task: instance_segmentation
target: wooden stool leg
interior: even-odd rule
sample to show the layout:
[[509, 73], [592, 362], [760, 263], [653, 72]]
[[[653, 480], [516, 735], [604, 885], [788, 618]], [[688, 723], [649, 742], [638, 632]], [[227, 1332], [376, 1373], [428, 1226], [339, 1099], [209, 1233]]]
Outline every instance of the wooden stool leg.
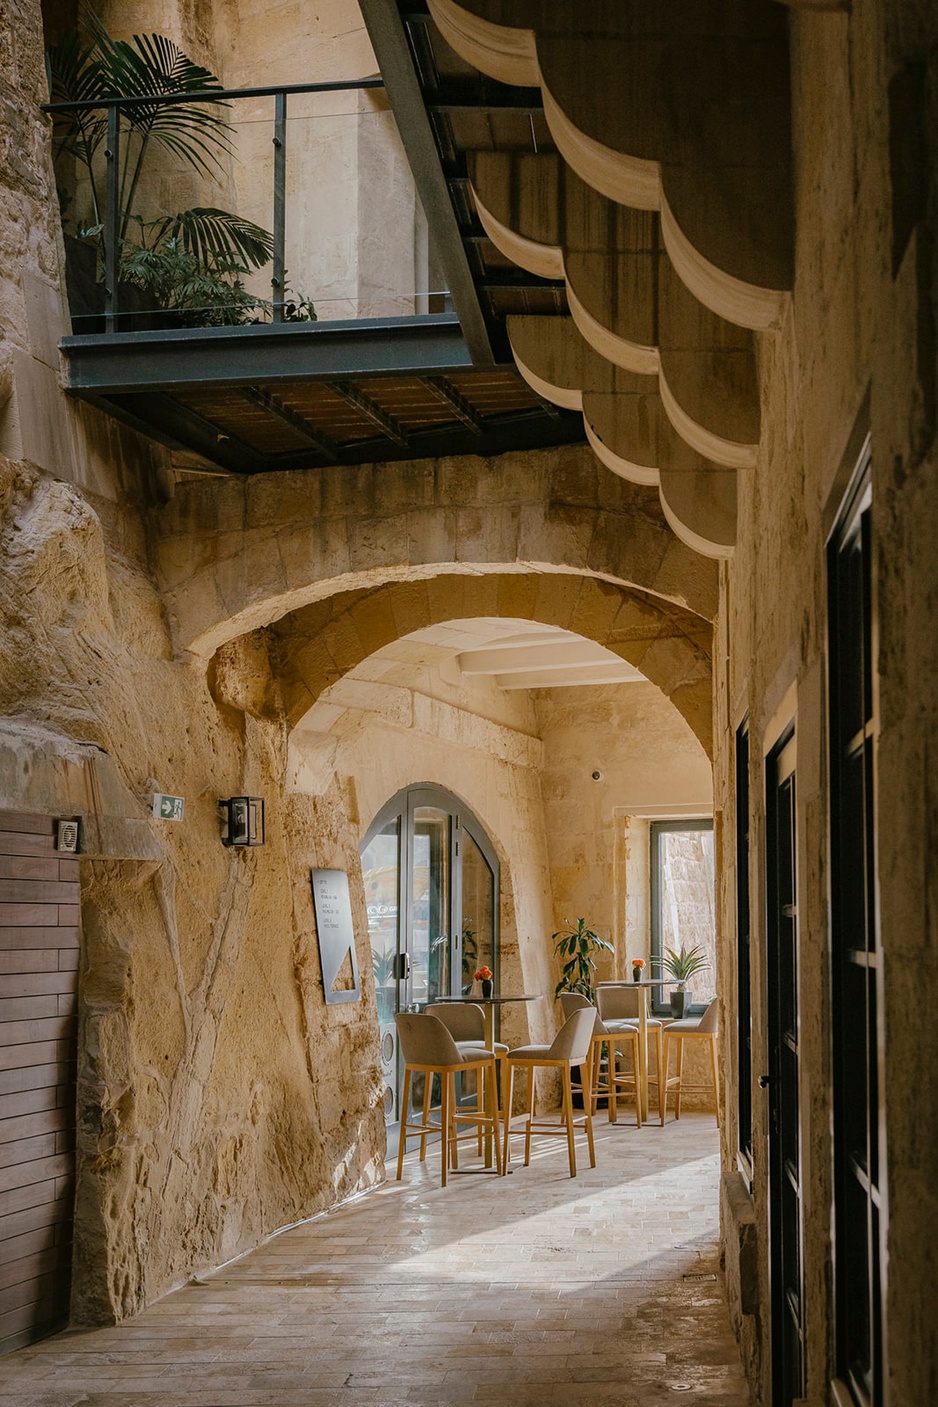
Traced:
[[[490, 1113], [492, 1124], [492, 1140], [494, 1148], [497, 1175], [501, 1176], [503, 1172], [503, 1166], [499, 1125], [496, 1062], [493, 1061], [485, 1067], [484, 1073], [489, 1085]], [[482, 1079], [483, 1071], [480, 1071], [480, 1086]]]
[[562, 1075], [563, 1091], [563, 1118], [566, 1126], [570, 1175], [573, 1179], [576, 1175], [575, 1144], [574, 1139], [571, 1070], [569, 1063], [563, 1067]]
[[598, 1102], [599, 1084], [603, 1043], [593, 1040], [590, 1047], [591, 1056], [589, 1086], [589, 1103], [590, 1113], [594, 1115]]
[[680, 1119], [682, 1090], [682, 1073], [684, 1050], [684, 1041], [682, 1036], [678, 1036], [677, 1040], [676, 1061], [676, 1076], [677, 1082], [676, 1086], [675, 1115], [676, 1119]]
[[445, 1072], [441, 1077], [442, 1088], [441, 1093], [441, 1186], [445, 1188], [447, 1181], [447, 1175], [449, 1160], [449, 1147], [452, 1134], [451, 1095], [451, 1076]]
[[588, 1104], [585, 1109], [585, 1123], [590, 1161], [590, 1165], [593, 1169], [596, 1165], [595, 1156], [595, 1150], [593, 1130], [593, 1112]]
[[618, 1104], [618, 1087], [616, 1079], [617, 1069], [617, 1047], [614, 1039], [610, 1039], [607, 1044], [608, 1119], [610, 1123], [617, 1124]]
[[[638, 1089], [638, 1069], [639, 1061], [638, 1038], [637, 1033], [633, 1036], [632, 1045], [633, 1072], [635, 1076], [635, 1097], [636, 1119], [636, 1128], [641, 1129], [643, 1120], [642, 1119], [641, 1101]], [[660, 1077], [660, 1060], [659, 1062], [659, 1079]]]
[[407, 1113], [411, 1075], [410, 1069], [405, 1066], [401, 1112], [399, 1146], [397, 1169], [397, 1180], [402, 1179], [402, 1172], [406, 1141]]
[[525, 1141], [525, 1150], [524, 1165], [529, 1167], [530, 1161], [531, 1139], [531, 1126], [533, 1119], [535, 1092], [535, 1067], [532, 1063], [528, 1068], [528, 1084]]
[[454, 1170], [458, 1170], [458, 1158], [459, 1154], [458, 1139], [458, 1126], [457, 1115], [458, 1105], [456, 1095], [456, 1076], [454, 1072], [452, 1075], [440, 1077], [446, 1079], [450, 1079], [452, 1083], [449, 1107], [450, 1127], [451, 1131], [450, 1138], [452, 1150], [452, 1156], [451, 1165]]
[[718, 1129], [720, 1126], [720, 1109], [718, 1075], [718, 1063], [717, 1040], [716, 1035], [709, 1038], [713, 1077], [716, 1121]]
[[430, 1111], [432, 1104], [432, 1097], [433, 1075], [425, 1072], [424, 1079], [425, 1079], [424, 1096], [422, 1108], [422, 1122], [424, 1129], [421, 1135], [419, 1161], [425, 1162], [427, 1142], [427, 1134], [426, 1130], [429, 1123]]
[[508, 1069], [508, 1078], [507, 1097], [504, 1112], [504, 1118], [505, 1124], [504, 1133], [503, 1166], [506, 1172], [510, 1159], [510, 1132], [514, 1078], [514, 1067], [510, 1061], [505, 1061]]
[[667, 1047], [664, 1040], [662, 1028], [658, 1028], [658, 1060], [659, 1064], [658, 1081], [658, 1097], [660, 1122], [663, 1127], [665, 1122], [668, 1075], [668, 1060], [665, 1054]]

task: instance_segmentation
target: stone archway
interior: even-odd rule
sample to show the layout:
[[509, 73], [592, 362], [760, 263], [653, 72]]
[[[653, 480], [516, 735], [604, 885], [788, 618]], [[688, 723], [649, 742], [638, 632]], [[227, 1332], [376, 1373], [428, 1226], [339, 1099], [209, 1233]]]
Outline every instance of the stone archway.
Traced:
[[509, 617], [551, 625], [580, 634], [600, 644], [639, 669], [679, 711], [710, 757], [712, 748], [710, 624], [686, 610], [643, 593], [591, 578], [558, 573], [512, 573], [463, 576], [447, 573], [428, 580], [389, 583], [375, 588], [345, 592], [290, 613], [270, 629], [272, 664], [280, 682], [287, 725], [294, 727], [327, 688], [374, 652], [405, 635], [442, 622], [475, 617]]
[[[565, 574], [579, 579], [590, 577], [636, 589], [711, 622], [716, 614], [717, 568], [676, 539], [662, 514], [655, 490], [611, 476], [585, 446], [573, 446], [536, 453], [507, 454], [491, 460], [469, 457], [194, 482], [181, 485], [155, 521], [155, 560], [177, 649], [205, 661], [225, 642], [338, 594], [451, 575], [474, 579], [483, 574]], [[563, 591], [577, 593], [571, 581]]]

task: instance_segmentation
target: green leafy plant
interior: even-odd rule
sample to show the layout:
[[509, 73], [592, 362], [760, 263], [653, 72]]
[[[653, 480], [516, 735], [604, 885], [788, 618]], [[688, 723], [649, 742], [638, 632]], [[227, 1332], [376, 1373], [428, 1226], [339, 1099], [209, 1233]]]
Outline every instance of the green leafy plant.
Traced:
[[583, 918], [578, 918], [575, 926], [566, 918], [567, 929], [552, 934], [555, 956], [564, 960], [560, 980], [556, 986], [554, 996], [556, 1001], [562, 992], [579, 992], [591, 1002], [595, 1000], [593, 977], [596, 967], [595, 954], [602, 952], [614, 952], [613, 945], [590, 929]]
[[[143, 99], [192, 93], [202, 95], [197, 102], [137, 102], [121, 109], [121, 162], [118, 179], [119, 278], [144, 290], [159, 307], [191, 312], [198, 325], [244, 321], [270, 303], [247, 294], [243, 276], [269, 263], [274, 247], [271, 233], [250, 221], [216, 207], [198, 206], [144, 222], [136, 211], [147, 159], [153, 150], [167, 153], [203, 176], [217, 175], [232, 152], [232, 127], [225, 116], [226, 101], [205, 94], [220, 88], [219, 80], [164, 35], [135, 35], [130, 41], [114, 40], [96, 14], [87, 12], [83, 29], [63, 32], [48, 55], [52, 100], [103, 104], [116, 97]], [[57, 155], [69, 154], [84, 168], [91, 211], [77, 222], [78, 237], [94, 240], [103, 267], [105, 202], [103, 159], [108, 124], [106, 106], [57, 116]], [[293, 297], [290, 321], [314, 316], [309, 300]]]
[[679, 951], [667, 948], [660, 964], [664, 971], [677, 980], [682, 990], [686, 982], [698, 972], [709, 968], [710, 964], [701, 945], [696, 945], [689, 949], [682, 945]]

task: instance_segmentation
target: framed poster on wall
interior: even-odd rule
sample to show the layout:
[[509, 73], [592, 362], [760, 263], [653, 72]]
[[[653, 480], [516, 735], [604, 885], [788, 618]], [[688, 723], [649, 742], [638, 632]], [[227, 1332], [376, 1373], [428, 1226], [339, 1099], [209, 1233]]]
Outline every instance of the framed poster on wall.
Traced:
[[360, 979], [355, 946], [348, 878], [346, 871], [313, 868], [310, 873], [325, 1000], [327, 1004], [359, 1001], [361, 997]]

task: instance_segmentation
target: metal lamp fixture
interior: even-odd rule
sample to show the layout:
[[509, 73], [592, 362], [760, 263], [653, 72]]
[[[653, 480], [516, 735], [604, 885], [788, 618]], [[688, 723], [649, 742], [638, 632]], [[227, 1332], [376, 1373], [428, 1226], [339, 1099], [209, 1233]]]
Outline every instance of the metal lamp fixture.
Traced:
[[227, 846], [250, 847], [259, 846], [265, 844], [265, 803], [263, 798], [243, 796], [218, 801], [218, 805], [222, 826], [222, 843]]

